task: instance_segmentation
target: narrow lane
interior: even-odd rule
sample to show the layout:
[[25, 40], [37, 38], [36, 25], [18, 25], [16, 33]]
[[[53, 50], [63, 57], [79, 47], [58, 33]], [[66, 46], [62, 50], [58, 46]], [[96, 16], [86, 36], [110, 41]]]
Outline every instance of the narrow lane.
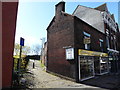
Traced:
[[[74, 82], [61, 78], [48, 73], [43, 70], [44, 69], [40, 67], [40, 61], [35, 60], [35, 68], [33, 68], [33, 61], [30, 60], [28, 67], [29, 73], [23, 76], [26, 78], [28, 87], [31, 88], [93, 88], [102, 90], [101, 89], [101, 88], [90, 86]], [[104, 88], [103, 90], [105, 90]]]

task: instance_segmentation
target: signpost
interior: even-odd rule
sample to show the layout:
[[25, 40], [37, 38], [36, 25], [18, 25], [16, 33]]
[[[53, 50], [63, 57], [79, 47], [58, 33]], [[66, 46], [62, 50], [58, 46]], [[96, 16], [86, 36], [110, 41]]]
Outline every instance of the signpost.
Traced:
[[18, 64], [19, 66], [18, 70], [19, 76], [19, 81], [20, 79], [20, 73], [21, 61], [21, 56], [22, 50], [22, 46], [24, 46], [24, 38], [21, 37], [20, 40], [20, 52]]

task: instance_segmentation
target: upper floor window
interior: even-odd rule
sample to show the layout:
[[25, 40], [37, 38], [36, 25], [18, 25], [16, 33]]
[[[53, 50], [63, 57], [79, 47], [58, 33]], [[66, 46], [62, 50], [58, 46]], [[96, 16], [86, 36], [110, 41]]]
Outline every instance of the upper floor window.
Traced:
[[106, 35], [107, 33], [106, 39], [107, 47], [110, 48], [110, 44], [109, 37], [109, 31], [110, 30], [106, 29]]
[[113, 35], [113, 42], [114, 50], [116, 50], [116, 37], [117, 36]]
[[103, 41], [104, 40], [100, 39], [99, 38], [100, 46], [101, 51], [103, 51], [104, 47], [103, 46]]
[[89, 34], [85, 32], [84, 33], [84, 41], [85, 49], [90, 50], [90, 34]]

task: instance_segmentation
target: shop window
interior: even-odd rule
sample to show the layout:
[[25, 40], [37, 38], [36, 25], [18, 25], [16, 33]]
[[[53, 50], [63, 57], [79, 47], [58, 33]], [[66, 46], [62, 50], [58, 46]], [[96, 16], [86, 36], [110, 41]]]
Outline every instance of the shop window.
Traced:
[[94, 61], [95, 73], [96, 75], [100, 75], [103, 74], [108, 73], [109, 66], [108, 65], [108, 59], [110, 58], [104, 57], [94, 57]]
[[101, 73], [105, 73], [108, 72], [108, 58], [107, 58], [103, 57], [105, 58], [100, 58], [100, 71]]
[[94, 61], [93, 57], [85, 56], [80, 56], [79, 61], [80, 77], [80, 79], [83, 80], [90, 78], [94, 76]]
[[90, 34], [89, 34], [85, 32], [84, 33], [84, 41], [85, 49], [90, 50], [90, 42], [91, 44], [90, 38]]
[[101, 52], [102, 50], [103, 52], [103, 47], [104, 49], [103, 44], [103, 40], [101, 39], [99, 39], [100, 45]]

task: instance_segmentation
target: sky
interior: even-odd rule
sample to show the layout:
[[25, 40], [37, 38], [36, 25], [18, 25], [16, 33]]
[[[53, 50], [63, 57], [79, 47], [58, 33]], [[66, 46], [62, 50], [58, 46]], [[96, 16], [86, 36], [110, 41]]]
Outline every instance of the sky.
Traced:
[[[46, 29], [51, 21], [55, 14], [55, 6], [59, 1], [55, 2], [19, 2], [18, 9], [17, 21], [16, 30], [15, 43], [19, 43], [20, 41], [20, 37], [23, 37], [25, 40], [25, 46], [31, 46], [29, 47], [36, 45], [41, 45], [42, 41], [42, 38], [46, 38], [47, 40], [47, 33]], [[78, 5], [81, 5], [89, 7], [94, 8], [104, 3], [106, 3], [104, 2], [66, 2], [65, 7], [65, 12], [71, 14], [72, 14], [74, 10], [75, 10]], [[118, 21], [118, 2], [107, 2], [106, 1], [108, 7], [108, 11], [109, 9], [110, 13], [113, 13], [115, 17], [117, 23]]]

